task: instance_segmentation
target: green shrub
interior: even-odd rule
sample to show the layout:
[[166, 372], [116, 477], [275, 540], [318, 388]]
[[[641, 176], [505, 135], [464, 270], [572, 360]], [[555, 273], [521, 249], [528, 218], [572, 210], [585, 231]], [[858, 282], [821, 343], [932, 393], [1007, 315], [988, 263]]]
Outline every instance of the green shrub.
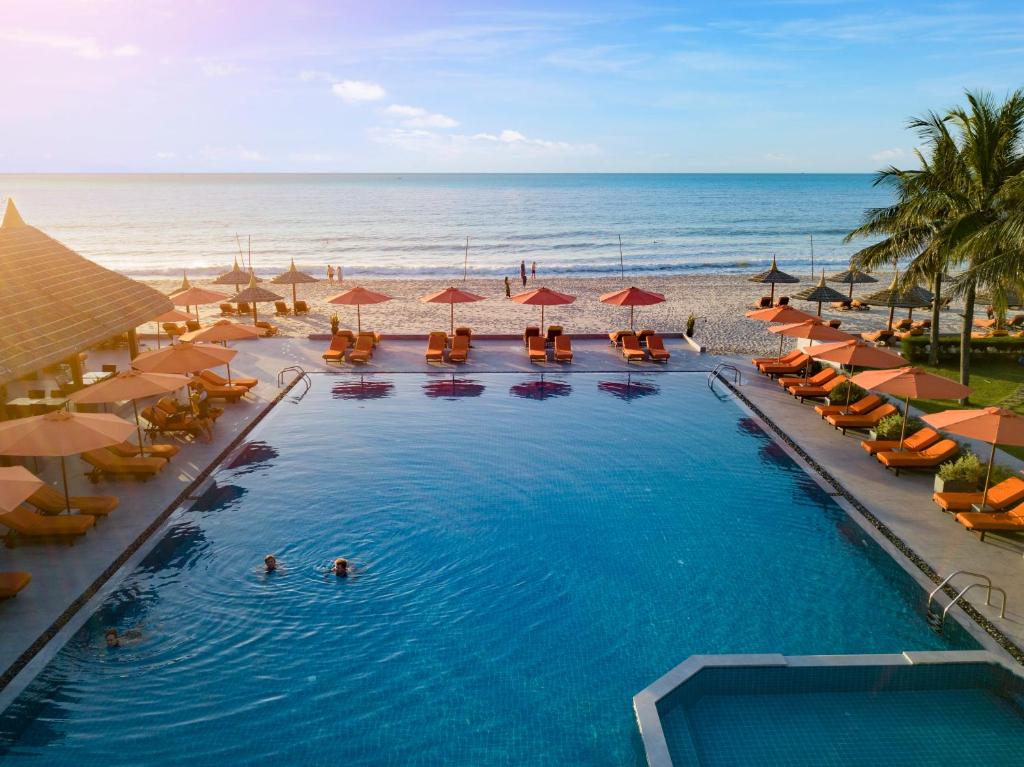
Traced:
[[1007, 479], [1019, 476], [1016, 472], [1004, 466], [998, 464], [994, 464], [992, 470], [990, 485], [994, 485]]
[[853, 403], [866, 395], [866, 391], [860, 387], [848, 381], [846, 381], [836, 386], [829, 394], [829, 401], [833, 403], [843, 403], [847, 402], [847, 391], [849, 388], [849, 402]]
[[[1024, 337], [1008, 336], [996, 336], [998, 337], [972, 338], [971, 343], [972, 352], [981, 353], [1020, 354], [1024, 353]], [[928, 335], [903, 338], [900, 343], [903, 356], [909, 360], [921, 360], [926, 358], [930, 339]], [[947, 335], [939, 336], [940, 357], [947, 358], [959, 356], [960, 335]]]
[[[894, 440], [899, 439], [903, 429], [903, 418], [902, 414], [893, 414], [882, 419], [879, 423], [875, 431], [879, 439]], [[925, 425], [918, 417], [910, 417], [907, 422], [905, 434], [909, 436], [924, 427]]]
[[939, 467], [938, 476], [943, 480], [949, 482], [961, 482], [977, 486], [983, 482], [987, 465], [980, 460], [976, 454], [969, 450], [964, 450], [958, 458], [944, 463]]

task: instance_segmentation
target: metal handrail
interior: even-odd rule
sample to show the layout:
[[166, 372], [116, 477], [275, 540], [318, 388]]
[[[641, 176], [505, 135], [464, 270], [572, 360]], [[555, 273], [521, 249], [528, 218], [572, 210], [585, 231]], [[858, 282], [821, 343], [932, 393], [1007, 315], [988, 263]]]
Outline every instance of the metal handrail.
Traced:
[[[957, 594], [957, 596], [947, 605], [942, 614], [939, 626], [943, 626], [947, 615], [950, 609], [963, 597], [972, 589], [978, 586], [985, 586], [985, 584], [976, 582], [969, 585]], [[991, 605], [990, 599], [992, 591], [996, 591], [1002, 594], [1003, 599], [1000, 608], [1000, 618], [1005, 618], [1007, 595], [1005, 591], [1001, 588], [988, 585], [987, 588], [986, 606]]]
[[283, 368], [278, 374], [277, 379], [277, 384], [280, 389], [284, 384], [284, 378], [287, 373], [292, 372], [298, 373], [293, 382], [296, 382], [300, 380], [304, 382], [306, 386], [303, 392], [299, 397], [300, 399], [308, 393], [312, 385], [308, 372], [303, 367], [296, 365]]
[[933, 600], [938, 593], [957, 575], [965, 575], [983, 579], [984, 583], [974, 582], [962, 589], [945, 607], [941, 616], [939, 627], [941, 628], [950, 609], [973, 588], [980, 586], [986, 587], [986, 595], [985, 606], [991, 606], [991, 597], [993, 591], [999, 592], [1003, 598], [1000, 607], [1000, 618], [1004, 618], [1007, 605], [1007, 594], [1004, 589], [994, 586], [990, 577], [984, 574], [965, 570], [956, 570], [941, 581], [937, 587], [930, 592], [926, 606], [926, 610], [930, 613]]
[[714, 390], [713, 385], [715, 380], [719, 378], [723, 378], [722, 371], [732, 371], [733, 375], [733, 385], [735, 386], [742, 383], [742, 373], [737, 367], [729, 363], [720, 363], [709, 373], [708, 382], [709, 389]]

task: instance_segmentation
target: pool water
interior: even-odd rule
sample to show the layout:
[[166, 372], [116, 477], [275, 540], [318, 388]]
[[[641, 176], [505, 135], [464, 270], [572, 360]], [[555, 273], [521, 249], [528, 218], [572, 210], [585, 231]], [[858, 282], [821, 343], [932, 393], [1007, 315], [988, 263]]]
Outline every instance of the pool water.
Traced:
[[[774, 652], [790, 654], [866, 653], [978, 647], [955, 624], [941, 637], [926, 626], [920, 588], [727, 397], [709, 391], [704, 374], [576, 374], [558, 376], [322, 375], [300, 402], [285, 401], [252, 433], [249, 448], [221, 470], [196, 507], [176, 517], [155, 548], [3, 716], [4, 763], [76, 764], [81, 767], [175, 763], [186, 750], [191, 767], [270, 763], [314, 765], [555, 764], [622, 765], [642, 762], [631, 696], [691, 654]], [[141, 630], [142, 641], [113, 651], [103, 645], [107, 627]], [[355, 576], [341, 580], [322, 572], [336, 555], [355, 563]], [[275, 552], [284, 571], [266, 576], [261, 559]]]

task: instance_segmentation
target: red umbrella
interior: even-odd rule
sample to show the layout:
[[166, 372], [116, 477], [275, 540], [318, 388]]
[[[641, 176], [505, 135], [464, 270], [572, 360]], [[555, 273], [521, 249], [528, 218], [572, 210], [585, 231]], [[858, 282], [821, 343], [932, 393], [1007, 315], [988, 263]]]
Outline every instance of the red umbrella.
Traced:
[[453, 373], [451, 379], [446, 378], [438, 380], [433, 380], [423, 385], [425, 395], [432, 398], [439, 398], [452, 399], [460, 397], [474, 397], [482, 395], [485, 386], [471, 379], [459, 379]]
[[542, 375], [541, 379], [529, 381], [514, 385], [510, 389], [510, 394], [521, 398], [541, 400], [554, 396], [565, 396], [571, 393], [571, 386], [567, 383], [556, 381], [545, 381]]
[[421, 298], [420, 300], [424, 302], [435, 303], [449, 303], [451, 312], [451, 334], [454, 335], [454, 303], [465, 303], [485, 300], [485, 297], [453, 287], [448, 288]]
[[575, 302], [575, 297], [567, 294], [560, 293], [545, 287], [541, 287], [512, 296], [512, 300], [521, 304], [541, 306], [541, 326], [544, 326], [544, 307], [550, 305], [565, 305]]
[[[818, 318], [789, 306], [785, 305], [746, 312], [745, 316], [751, 319], [772, 323], [790, 324], [809, 321], [818, 322]], [[781, 361], [784, 337], [780, 335], [778, 358]]]
[[647, 291], [634, 287], [630, 287], [619, 291], [602, 295], [599, 300], [604, 303], [617, 306], [630, 306], [630, 328], [633, 329], [634, 323], [634, 307], [658, 304], [665, 301], [665, 295], [651, 291]]
[[[851, 375], [855, 366], [871, 368], [894, 368], [904, 364], [906, 360], [898, 355], [875, 346], [860, 339], [853, 340], [820, 345], [808, 348], [805, 352], [808, 356], [849, 366]], [[852, 387], [847, 387], [847, 398], [846, 405], [849, 406]]]
[[367, 305], [380, 303], [388, 301], [392, 299], [392, 297], [382, 293], [378, 293], [361, 287], [354, 287], [349, 290], [336, 295], [328, 299], [326, 303], [341, 305], [355, 305], [357, 308], [357, 330], [361, 332], [361, 318], [360, 309], [361, 305]]
[[905, 398], [904, 418], [899, 446], [900, 450], [904, 441], [910, 399], [959, 399], [969, 396], [970, 388], [946, 378], [932, 374], [916, 367], [903, 367], [896, 369], [867, 371], [852, 377], [852, 382], [865, 389], [891, 394]]

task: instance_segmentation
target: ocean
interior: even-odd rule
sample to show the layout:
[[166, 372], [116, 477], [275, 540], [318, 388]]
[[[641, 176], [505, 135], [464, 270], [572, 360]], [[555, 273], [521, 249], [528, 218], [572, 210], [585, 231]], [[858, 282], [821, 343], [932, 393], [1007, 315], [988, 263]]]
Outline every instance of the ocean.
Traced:
[[775, 254], [782, 269], [807, 274], [813, 257], [815, 268], [840, 269], [859, 245], [843, 245], [842, 238], [859, 222], [866, 209], [889, 204], [890, 191], [874, 187], [868, 174], [512, 174], [0, 175], [0, 199], [13, 196], [25, 220], [100, 264], [132, 276], [146, 278], [188, 275], [200, 279], [223, 272], [239, 254], [250, 261], [258, 274], [274, 275], [294, 260], [298, 268], [323, 278], [328, 263], [344, 267], [346, 277], [452, 277], [516, 275], [521, 260], [537, 263], [539, 275], [612, 276], [623, 266], [632, 274], [741, 273], [763, 270]]

